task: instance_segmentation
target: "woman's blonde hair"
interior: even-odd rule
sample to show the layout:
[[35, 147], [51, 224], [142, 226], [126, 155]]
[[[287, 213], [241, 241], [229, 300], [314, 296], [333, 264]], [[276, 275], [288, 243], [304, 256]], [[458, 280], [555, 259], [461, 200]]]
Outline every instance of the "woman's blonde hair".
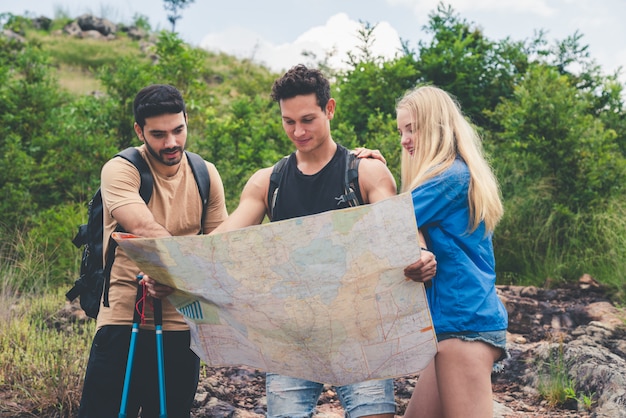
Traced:
[[474, 231], [483, 220], [488, 231], [492, 232], [504, 213], [497, 180], [483, 154], [481, 139], [476, 131], [465, 118], [458, 103], [451, 95], [439, 88], [432, 86], [421, 86], [407, 92], [398, 102], [396, 108], [408, 110], [411, 116], [411, 126], [413, 134], [414, 148], [412, 156], [403, 147], [401, 162], [401, 183], [403, 192], [412, 190], [427, 180], [440, 174], [449, 168], [458, 156], [469, 166], [470, 180], [468, 198], [470, 211], [469, 230]]

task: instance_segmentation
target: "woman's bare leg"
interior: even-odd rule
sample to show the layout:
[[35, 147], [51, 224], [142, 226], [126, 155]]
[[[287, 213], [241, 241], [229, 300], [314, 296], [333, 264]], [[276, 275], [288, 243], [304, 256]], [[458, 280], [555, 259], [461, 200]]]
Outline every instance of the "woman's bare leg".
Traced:
[[436, 377], [444, 418], [493, 418], [493, 403], [491, 377], [493, 365], [500, 355], [500, 350], [488, 344], [478, 341], [469, 342], [458, 339], [448, 339], [439, 343], [439, 350], [436, 356]]
[[434, 418], [442, 416], [441, 404], [437, 385], [436, 370], [436, 356], [420, 374], [405, 413], [404, 418]]
[[457, 339], [447, 339], [438, 344], [438, 353], [428, 366], [421, 372], [404, 417], [408, 418], [493, 418], [493, 401], [492, 396], [491, 373], [494, 361], [501, 355], [500, 350], [488, 344], [477, 341], [470, 342]]

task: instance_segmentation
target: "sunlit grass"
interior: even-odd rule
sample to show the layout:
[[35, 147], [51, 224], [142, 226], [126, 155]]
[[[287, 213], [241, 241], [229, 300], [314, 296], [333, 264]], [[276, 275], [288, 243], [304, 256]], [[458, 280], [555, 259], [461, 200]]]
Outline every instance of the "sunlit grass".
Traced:
[[573, 213], [561, 210], [545, 195], [539, 186], [505, 201], [506, 213], [501, 224], [496, 228], [494, 242], [498, 272], [499, 284], [532, 285], [546, 287], [556, 287], [577, 282], [583, 274], [589, 274], [607, 289], [607, 295], [617, 304], [624, 304], [626, 295], [626, 201], [617, 198], [610, 201], [601, 210]]
[[570, 365], [566, 362], [563, 350], [563, 342], [561, 341], [553, 347], [550, 347], [549, 353], [547, 359], [540, 360], [537, 365], [538, 371], [538, 378], [537, 389], [541, 397], [545, 399], [550, 407], [555, 407], [560, 406], [571, 399], [576, 399], [575, 380], [569, 376]]
[[0, 407], [0, 412], [13, 414], [44, 413], [48, 416], [69, 416], [77, 410], [90, 345], [95, 328], [95, 321], [78, 323], [68, 316], [62, 317], [59, 312], [64, 303], [62, 291], [35, 297], [23, 296], [18, 299], [1, 300], [0, 303], [11, 302], [12, 308], [11, 315], [4, 315], [0, 320], [0, 389], [10, 397]]
[[29, 40], [35, 40], [41, 43], [44, 49], [50, 53], [53, 63], [58, 66], [65, 65], [94, 71], [106, 65], [113, 65], [123, 57], [134, 57], [139, 61], [149, 59], [147, 54], [138, 52], [137, 42], [130, 40], [124, 36], [111, 40], [87, 39], [74, 38], [66, 35], [52, 36], [33, 32], [29, 36]]
[[61, 87], [70, 93], [79, 95], [92, 94], [95, 92], [101, 92], [102, 88], [101, 83], [93, 73], [87, 70], [82, 69], [65, 65], [61, 65], [58, 70], [57, 75], [58, 82]]
[[539, 359], [534, 363], [538, 373], [537, 390], [539, 394], [547, 403], [550, 408], [562, 407], [568, 404], [574, 405], [585, 410], [590, 411], [595, 403], [595, 393], [586, 393], [578, 392], [576, 387], [578, 382], [569, 374], [572, 364], [566, 360], [564, 349], [563, 335], [557, 337], [558, 341], [553, 343], [549, 346], [547, 356]]
[[34, 414], [52, 417], [68, 417], [77, 410], [91, 340], [95, 330], [95, 321], [79, 321], [70, 314], [70, 310], [65, 310], [64, 289], [50, 289], [45, 280], [34, 281], [35, 277], [44, 278], [50, 276], [50, 267], [41, 253], [36, 251], [32, 240], [20, 238], [21, 234], [15, 234], [12, 241], [4, 239], [0, 251], [0, 387], [3, 397], [0, 407], [0, 416], [23, 416]]

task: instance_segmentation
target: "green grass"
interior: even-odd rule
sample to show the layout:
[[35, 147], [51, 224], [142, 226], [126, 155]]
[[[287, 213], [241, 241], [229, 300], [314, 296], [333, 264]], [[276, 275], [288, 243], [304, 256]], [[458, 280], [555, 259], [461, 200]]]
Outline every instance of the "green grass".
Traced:
[[537, 389], [541, 397], [545, 399], [550, 407], [555, 407], [564, 405], [569, 400], [576, 399], [575, 380], [568, 375], [569, 366], [565, 360], [563, 350], [563, 343], [561, 342], [555, 347], [551, 348], [547, 359], [540, 361], [538, 365], [539, 375]]
[[80, 398], [82, 383], [92, 337], [95, 332], [95, 321], [79, 322], [70, 313], [65, 301], [63, 288], [51, 288], [45, 280], [34, 281], [34, 277], [49, 277], [51, 268], [44, 255], [37, 251], [36, 241], [23, 238], [21, 234], [12, 235], [13, 240], [5, 239], [0, 249], [0, 391], [4, 395], [0, 404], [0, 416], [24, 416], [32, 414], [40, 416], [63, 417], [75, 415]]
[[46, 32], [30, 30], [26, 36], [28, 40], [39, 44], [43, 50], [50, 54], [51, 62], [57, 70], [56, 78], [63, 89], [74, 94], [88, 94], [102, 90], [97, 74], [104, 67], [114, 67], [119, 60], [125, 57], [132, 57], [139, 61], [150, 61], [149, 51], [141, 52], [137, 42], [130, 39], [121, 33], [116, 39], [110, 40], [82, 39], [70, 37], [66, 35], [51, 35]]
[[553, 408], [558, 407], [562, 407], [569, 403], [573, 403], [577, 406], [585, 410], [590, 411], [595, 403], [595, 394], [581, 393], [577, 392], [576, 386], [577, 384], [576, 380], [569, 375], [571, 364], [566, 360], [564, 350], [564, 344], [561, 337], [558, 342], [551, 345], [549, 349], [547, 357], [538, 359], [535, 364], [538, 374], [537, 389], [541, 397], [546, 400], [549, 407]]
[[114, 65], [120, 58], [133, 56], [140, 60], [148, 60], [148, 54], [140, 52], [137, 41], [132, 41], [125, 37], [121, 37], [111, 40], [80, 39], [67, 36], [57, 36], [43, 35], [36, 33], [32, 33], [27, 36], [28, 40], [40, 42], [43, 49], [49, 52], [55, 65], [68, 65], [84, 69], [96, 69], [106, 65]]
[[70, 316], [64, 316], [59, 313], [60, 309], [65, 304], [63, 293], [59, 291], [39, 296], [22, 296], [18, 299], [11, 297], [0, 300], [3, 305], [7, 302], [11, 303], [11, 310], [0, 318], [0, 388], [7, 397], [0, 406], [0, 416], [24, 416], [30, 414], [53, 417], [74, 416], [78, 407], [90, 344], [95, 328], [95, 321], [80, 323], [73, 321]]
[[548, 196], [535, 189], [530, 189], [523, 194], [505, 199], [505, 216], [496, 229], [494, 237], [499, 284], [530, 285], [545, 287], [555, 287], [570, 283], [576, 283], [583, 274], [589, 274], [605, 287], [607, 296], [617, 305], [626, 303], [626, 202], [620, 197], [607, 202], [605, 206], [592, 212], [571, 213], [558, 210]]
[[[44, 254], [33, 240], [29, 239], [27, 234], [17, 231], [13, 233], [6, 233], [0, 229], [0, 278], [0, 296], [8, 302], [22, 294], [40, 294], [48, 285], [47, 276], [45, 272], [49, 271], [49, 265]], [[9, 303], [2, 303], [0, 310], [0, 319], [4, 318], [11, 306]]]
[[100, 82], [91, 71], [75, 67], [65, 65], [61, 65], [58, 69], [57, 77], [60, 87], [69, 92], [70, 93], [78, 95], [91, 94], [102, 91], [102, 86]]

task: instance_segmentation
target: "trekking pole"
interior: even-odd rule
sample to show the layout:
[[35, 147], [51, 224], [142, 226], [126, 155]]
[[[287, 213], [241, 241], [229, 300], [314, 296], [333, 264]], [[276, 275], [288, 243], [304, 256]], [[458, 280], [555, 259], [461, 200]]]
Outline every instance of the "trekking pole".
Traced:
[[164, 367], [163, 343], [162, 324], [162, 304], [160, 299], [153, 298], [153, 304], [155, 327], [157, 357], [158, 373], [160, 408], [160, 418], [167, 418], [166, 399]]
[[[127, 405], [130, 386], [136, 341], [137, 336], [139, 332], [139, 326], [141, 318], [140, 312], [141, 310], [140, 305], [143, 306], [143, 286], [139, 285], [137, 291], [135, 306], [134, 305], [133, 322], [128, 355], [125, 376], [122, 397], [120, 407], [119, 418], [126, 418], [127, 414]], [[143, 276], [138, 274], [137, 281], [141, 280]]]

